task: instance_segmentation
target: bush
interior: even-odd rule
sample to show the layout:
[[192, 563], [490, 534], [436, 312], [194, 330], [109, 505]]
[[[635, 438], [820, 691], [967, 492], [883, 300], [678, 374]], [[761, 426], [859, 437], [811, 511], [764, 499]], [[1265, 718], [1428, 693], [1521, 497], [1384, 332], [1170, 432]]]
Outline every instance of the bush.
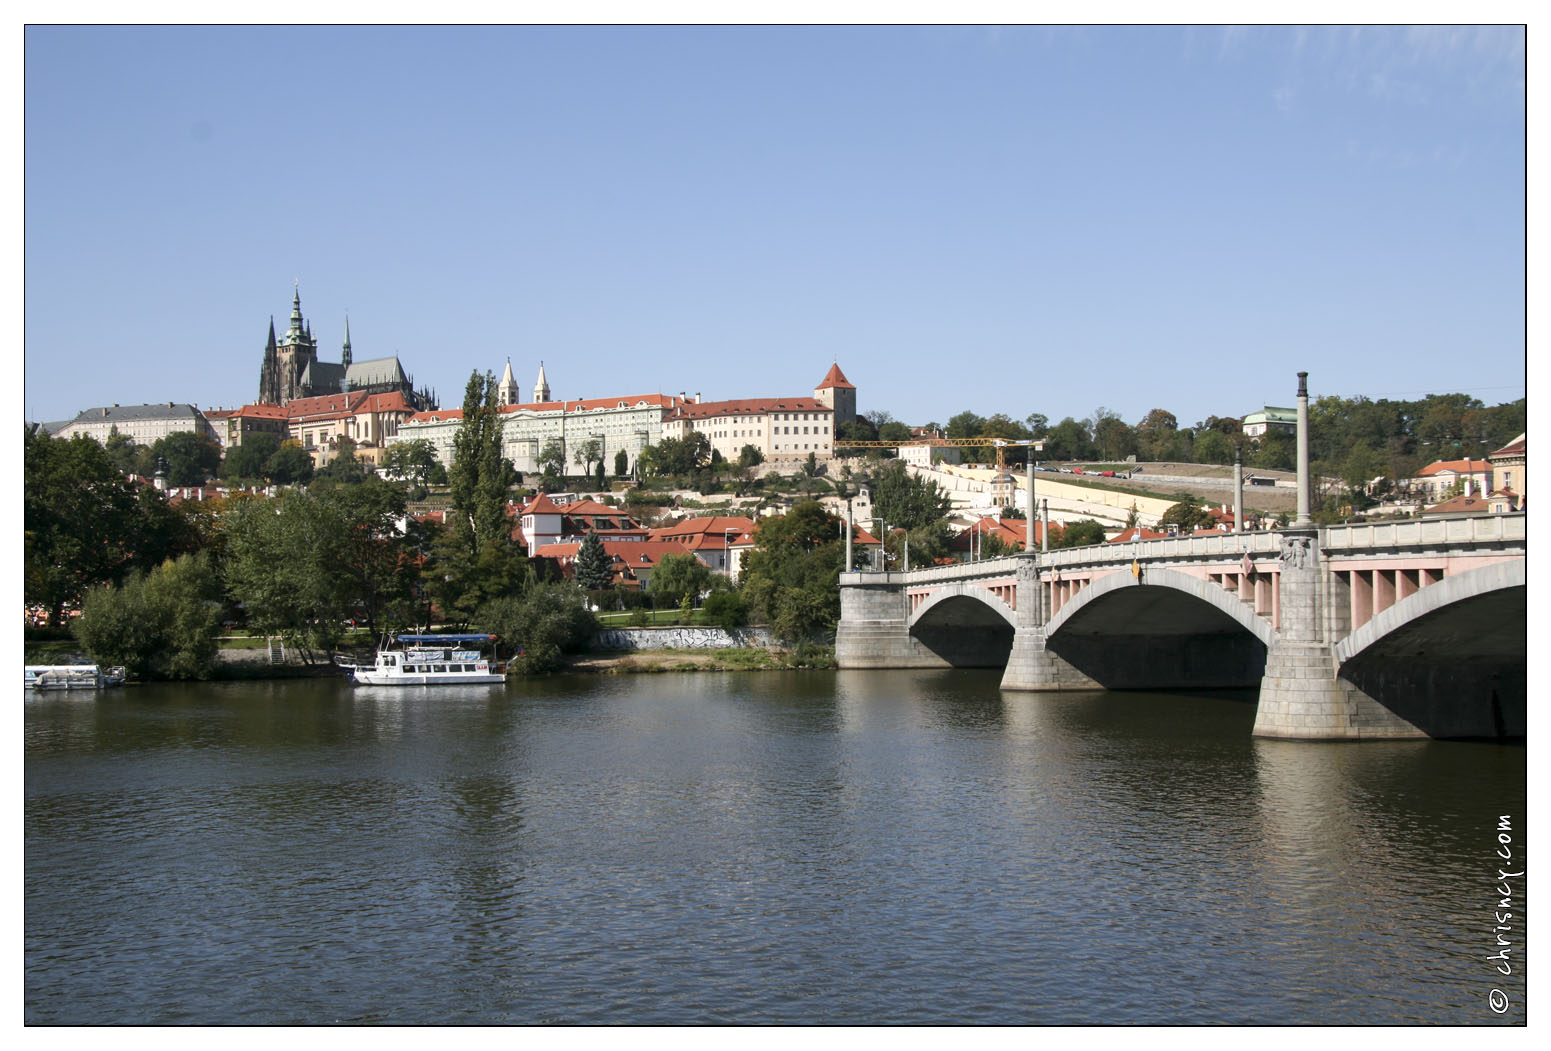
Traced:
[[696, 618], [697, 623], [721, 627], [728, 630], [743, 627], [748, 623], [749, 612], [747, 603], [740, 593], [732, 591], [716, 591], [708, 597], [702, 606]]
[[81, 616], [74, 625], [77, 637], [93, 659], [104, 665], [122, 665], [131, 676], [160, 679], [200, 679], [208, 677], [217, 659], [216, 633], [222, 616], [219, 584], [205, 552], [172, 559], [143, 576], [133, 575], [121, 587], [102, 586], [87, 591]]
[[587, 605], [585, 593], [570, 584], [542, 584], [531, 586], [522, 596], [503, 596], [482, 605], [475, 619], [480, 629], [497, 634], [510, 648], [523, 650], [509, 661], [510, 669], [524, 675], [541, 674], [559, 669], [564, 654], [578, 652], [586, 648], [597, 629], [597, 620]]

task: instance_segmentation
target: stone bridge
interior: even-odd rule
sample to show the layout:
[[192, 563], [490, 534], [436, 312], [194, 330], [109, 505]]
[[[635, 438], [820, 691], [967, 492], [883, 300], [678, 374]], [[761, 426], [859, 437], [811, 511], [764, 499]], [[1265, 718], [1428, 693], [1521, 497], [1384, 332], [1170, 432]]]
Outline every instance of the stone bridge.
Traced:
[[836, 655], [841, 668], [1006, 667], [1001, 685], [1008, 690], [1259, 688], [1256, 735], [1294, 738], [1521, 737], [1525, 734], [1526, 662], [1525, 517], [1514, 514], [1334, 526], [1097, 545], [898, 573], [843, 573]]

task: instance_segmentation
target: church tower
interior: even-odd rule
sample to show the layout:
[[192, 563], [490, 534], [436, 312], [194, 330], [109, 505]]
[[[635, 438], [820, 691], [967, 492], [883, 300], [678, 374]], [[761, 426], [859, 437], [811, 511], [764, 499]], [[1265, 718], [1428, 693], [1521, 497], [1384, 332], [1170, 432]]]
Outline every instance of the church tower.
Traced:
[[342, 351], [342, 364], [347, 373], [352, 363], [352, 350], [349, 332], [348, 315], [346, 315], [345, 322], [345, 330], [344, 341]]
[[511, 367], [509, 357], [506, 362], [505, 369], [497, 390], [497, 398], [499, 406], [507, 406], [519, 404], [518, 388]]
[[537, 403], [548, 402], [552, 396], [546, 377], [544, 368], [541, 362], [536, 382], [532, 392], [533, 400]]

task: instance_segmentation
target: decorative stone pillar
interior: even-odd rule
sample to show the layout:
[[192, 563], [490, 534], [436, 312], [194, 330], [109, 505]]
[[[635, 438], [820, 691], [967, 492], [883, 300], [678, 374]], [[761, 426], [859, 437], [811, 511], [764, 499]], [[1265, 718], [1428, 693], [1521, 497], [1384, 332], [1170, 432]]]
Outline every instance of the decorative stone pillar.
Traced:
[[1297, 430], [1296, 453], [1297, 485], [1297, 516], [1293, 524], [1294, 528], [1305, 529], [1314, 526], [1311, 514], [1311, 481], [1309, 465], [1309, 438], [1307, 372], [1298, 372], [1299, 382], [1297, 401]]
[[1079, 671], [1062, 658], [1048, 650], [1037, 556], [1026, 552], [1020, 559], [1017, 572], [1017, 603], [1013, 644], [1001, 685], [1002, 690], [1034, 691], [1095, 690], [1103, 688], [1099, 683]]
[[1234, 479], [1235, 506], [1235, 523], [1233, 533], [1244, 533], [1242, 446], [1235, 449]]
[[1339, 677], [1334, 647], [1327, 637], [1322, 596], [1325, 570], [1321, 564], [1318, 529], [1282, 531], [1279, 638], [1268, 649], [1253, 732], [1256, 736], [1331, 740], [1377, 738], [1415, 738], [1427, 735]]

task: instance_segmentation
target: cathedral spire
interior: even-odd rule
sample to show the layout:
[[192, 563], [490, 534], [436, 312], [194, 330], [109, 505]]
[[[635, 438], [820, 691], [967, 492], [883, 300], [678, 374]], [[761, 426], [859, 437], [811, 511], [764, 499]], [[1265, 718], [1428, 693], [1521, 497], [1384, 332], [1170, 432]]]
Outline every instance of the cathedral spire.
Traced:
[[541, 362], [536, 382], [532, 392], [533, 399], [537, 403], [542, 403], [550, 400], [551, 394], [542, 361]]
[[518, 403], [518, 390], [511, 366], [510, 358], [508, 356], [504, 372], [498, 387], [497, 396], [499, 404], [503, 406], [514, 405]]
[[348, 370], [352, 362], [352, 353], [348, 321], [348, 315], [345, 316], [345, 335], [342, 354], [342, 364]]

